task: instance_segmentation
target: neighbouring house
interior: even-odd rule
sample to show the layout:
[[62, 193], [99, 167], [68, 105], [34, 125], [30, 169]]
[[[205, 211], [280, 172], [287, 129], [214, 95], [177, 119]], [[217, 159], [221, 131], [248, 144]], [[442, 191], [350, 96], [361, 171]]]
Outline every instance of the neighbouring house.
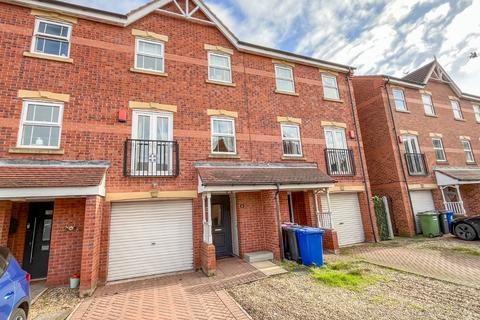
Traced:
[[325, 228], [325, 249], [335, 251], [341, 246], [375, 240], [377, 233], [358, 120], [351, 93], [351, 67], [253, 45], [238, 40], [201, 1], [152, 1], [126, 15], [122, 15], [51, 0], [0, 0], [0, 53], [2, 64], [0, 97], [0, 245], [8, 245], [18, 259], [34, 278], [46, 278], [48, 285], [64, 285], [72, 274], [80, 274], [80, 293], [89, 295], [99, 283], [202, 268], [208, 275], [215, 274], [216, 258], [233, 255], [243, 257], [248, 253], [266, 251], [276, 260], [281, 259], [280, 223], [291, 222]]
[[480, 158], [480, 97], [462, 92], [438, 62], [435, 60], [402, 78], [398, 78], [382, 75], [354, 77], [353, 82], [360, 123], [364, 141], [368, 169], [373, 193], [390, 199], [395, 229], [398, 234], [411, 236], [421, 231], [417, 213], [438, 209], [450, 210], [457, 214], [478, 214], [480, 210], [480, 169], [477, 163]]

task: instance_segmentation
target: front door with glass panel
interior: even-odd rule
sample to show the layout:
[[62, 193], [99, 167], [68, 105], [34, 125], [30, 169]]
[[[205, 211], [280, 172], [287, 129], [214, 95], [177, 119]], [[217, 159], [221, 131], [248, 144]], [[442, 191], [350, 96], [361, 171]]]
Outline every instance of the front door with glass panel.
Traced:
[[29, 212], [27, 224], [26, 236], [24, 252], [23, 269], [30, 273], [33, 279], [46, 278], [48, 271], [48, 261], [49, 257], [54, 204], [50, 202], [46, 203], [31, 203], [29, 207]]
[[327, 155], [330, 172], [338, 174], [350, 172], [352, 168], [350, 168], [351, 164], [349, 160], [349, 156], [344, 129], [336, 128], [325, 128], [325, 133], [327, 149]]
[[140, 176], [171, 175], [173, 168], [172, 162], [173, 160], [173, 141], [172, 143], [173, 134], [172, 130], [173, 122], [171, 113], [156, 112], [134, 112], [133, 121], [133, 139], [131, 147], [132, 151], [132, 174]]

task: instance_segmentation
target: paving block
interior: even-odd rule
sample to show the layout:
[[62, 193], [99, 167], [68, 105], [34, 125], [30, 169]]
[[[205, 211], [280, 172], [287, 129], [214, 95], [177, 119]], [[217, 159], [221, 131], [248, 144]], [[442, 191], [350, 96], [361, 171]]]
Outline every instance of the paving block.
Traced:
[[249, 263], [259, 262], [264, 261], [272, 261], [274, 257], [272, 252], [268, 251], [257, 251], [259, 252], [246, 253], [244, 256], [244, 260]]

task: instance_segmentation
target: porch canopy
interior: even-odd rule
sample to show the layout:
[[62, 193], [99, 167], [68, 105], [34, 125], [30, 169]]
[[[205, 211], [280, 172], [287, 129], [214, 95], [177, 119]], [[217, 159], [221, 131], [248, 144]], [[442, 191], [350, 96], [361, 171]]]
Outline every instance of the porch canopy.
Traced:
[[435, 169], [435, 173], [438, 186], [451, 186], [469, 184], [480, 184], [480, 168], [442, 168], [440, 169]]
[[327, 206], [331, 212], [329, 189], [334, 186], [336, 181], [324, 173], [319, 169], [317, 164], [312, 163], [300, 164], [280, 164], [234, 163], [214, 163], [200, 162], [195, 164], [199, 177], [198, 193], [202, 194], [203, 212], [203, 228], [204, 242], [212, 244], [211, 193], [224, 193], [247, 192], [265, 191], [270, 190], [277, 191], [276, 198], [276, 206], [278, 227], [281, 231], [280, 218], [280, 212], [278, 196], [279, 191], [298, 191], [313, 190], [315, 199], [315, 208], [318, 220], [320, 217], [320, 211], [317, 196], [319, 192], [325, 192], [327, 197]]
[[75, 197], [96, 195], [105, 196], [105, 177], [107, 169], [110, 165], [108, 161], [56, 161], [48, 160], [44, 161], [32, 160], [0, 160], [0, 199], [12, 200], [33, 199], [39, 199], [63, 197]]
[[333, 187], [336, 181], [318, 169], [317, 164], [262, 164], [240, 163], [197, 163], [196, 166], [199, 176], [199, 193], [212, 192], [232, 192], [251, 191], [274, 190], [294, 190], [321, 189]]

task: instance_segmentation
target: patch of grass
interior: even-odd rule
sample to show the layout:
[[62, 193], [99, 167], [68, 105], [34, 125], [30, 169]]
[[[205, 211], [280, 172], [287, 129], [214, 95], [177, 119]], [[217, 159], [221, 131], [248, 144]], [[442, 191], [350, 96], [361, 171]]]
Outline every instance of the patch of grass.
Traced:
[[294, 272], [303, 271], [307, 270], [307, 267], [303, 265], [297, 263], [293, 261], [285, 260], [280, 265], [286, 270], [290, 272]]
[[351, 290], [359, 290], [376, 283], [382, 280], [383, 278], [379, 276], [370, 274], [370, 270], [367, 268], [360, 268], [356, 262], [339, 262], [335, 263], [329, 264], [321, 268], [315, 267], [311, 267], [310, 270], [311, 276], [316, 280], [326, 285], [334, 287], [343, 288]]

